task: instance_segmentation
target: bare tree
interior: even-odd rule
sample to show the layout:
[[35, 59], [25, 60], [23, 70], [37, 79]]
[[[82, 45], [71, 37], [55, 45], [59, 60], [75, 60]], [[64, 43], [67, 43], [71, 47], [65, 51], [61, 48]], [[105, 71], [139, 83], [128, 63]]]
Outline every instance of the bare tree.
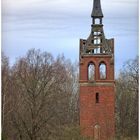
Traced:
[[2, 81], [2, 101], [1, 99], [2, 103], [2, 137], [5, 138], [9, 136], [10, 134], [10, 130], [11, 126], [10, 128], [11, 122], [10, 115], [13, 110], [11, 107], [12, 97], [12, 95], [10, 93], [11, 81], [10, 77], [10, 73], [9, 60], [4, 54], [3, 52], [2, 55]]
[[117, 93], [116, 100], [117, 98], [116, 107], [116, 111], [117, 129], [117, 133], [123, 137], [131, 137], [133, 136], [138, 137], [138, 95], [139, 89], [138, 91], [139, 79], [139, 72], [138, 61], [138, 57], [133, 60], [130, 60], [125, 63], [123, 69], [122, 69], [118, 78], [116, 82], [117, 88]]
[[[68, 126], [73, 124], [74, 126], [78, 124], [79, 119], [78, 115], [79, 111], [78, 104], [78, 76], [77, 65], [73, 64], [62, 55], [54, 59], [51, 54], [47, 53], [48, 52], [41, 53], [40, 50], [36, 50], [32, 49], [32, 50], [28, 51], [27, 55], [17, 60], [16, 64], [10, 69], [10, 73], [7, 76], [9, 80], [9, 84], [4, 92], [5, 93], [9, 90], [8, 94], [12, 96], [10, 105], [13, 111], [9, 113], [10, 121], [11, 122], [9, 125], [11, 129], [10, 134], [10, 139], [17, 140], [52, 140], [54, 136], [59, 138], [63, 132], [64, 128]], [[1, 83], [4, 84], [4, 81]]]

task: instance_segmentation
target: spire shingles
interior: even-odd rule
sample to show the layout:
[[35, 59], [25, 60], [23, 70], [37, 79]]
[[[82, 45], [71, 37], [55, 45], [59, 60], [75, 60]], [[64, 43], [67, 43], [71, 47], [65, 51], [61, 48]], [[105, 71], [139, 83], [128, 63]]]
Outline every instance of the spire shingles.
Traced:
[[103, 13], [102, 12], [100, 0], [94, 0], [93, 3], [93, 8], [92, 12], [91, 17], [98, 18], [99, 17], [103, 17]]

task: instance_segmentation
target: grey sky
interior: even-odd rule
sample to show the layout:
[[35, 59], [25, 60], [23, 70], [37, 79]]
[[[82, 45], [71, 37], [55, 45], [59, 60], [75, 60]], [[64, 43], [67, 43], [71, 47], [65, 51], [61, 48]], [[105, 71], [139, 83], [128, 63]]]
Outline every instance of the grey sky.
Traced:
[[[91, 19], [91, 13], [93, 0], [2, 0], [2, 49], [5, 53], [10, 58], [10, 62], [13, 63], [16, 57], [22, 56], [31, 48], [35, 48], [50, 52], [55, 56], [61, 53], [64, 53], [64, 55], [74, 61], [79, 59], [79, 38], [87, 38], [90, 33]], [[138, 55], [138, 0], [101, 0], [104, 17], [103, 21], [106, 38], [115, 38], [115, 54], [116, 70], [118, 71], [122, 65], [124, 61], [125, 61]]]

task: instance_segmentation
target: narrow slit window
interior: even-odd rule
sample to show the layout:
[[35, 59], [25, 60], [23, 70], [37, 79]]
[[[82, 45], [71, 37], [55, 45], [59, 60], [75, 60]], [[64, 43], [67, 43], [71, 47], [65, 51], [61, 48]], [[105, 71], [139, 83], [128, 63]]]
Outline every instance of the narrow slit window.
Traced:
[[103, 63], [101, 63], [99, 68], [100, 70], [100, 79], [106, 79], [106, 65]]
[[96, 103], [99, 103], [99, 93], [96, 93]]
[[93, 63], [90, 63], [88, 67], [88, 80], [92, 80], [91, 81], [95, 79], [95, 67]]

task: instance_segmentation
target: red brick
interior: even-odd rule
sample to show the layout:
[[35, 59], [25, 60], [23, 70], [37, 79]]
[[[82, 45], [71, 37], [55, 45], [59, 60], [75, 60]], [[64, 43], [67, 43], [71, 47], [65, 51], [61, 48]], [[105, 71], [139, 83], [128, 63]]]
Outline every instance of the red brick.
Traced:
[[[114, 65], [110, 63], [113, 56], [109, 55], [95, 55], [89, 56], [83, 56], [82, 60], [82, 64], [80, 64], [80, 113], [80, 125], [82, 129], [82, 134], [86, 136], [94, 137], [94, 128], [97, 123], [100, 127], [100, 140], [110, 140], [108, 139], [114, 137], [115, 133], [115, 115], [114, 111], [115, 107], [115, 91], [114, 72]], [[95, 81], [91, 82], [87, 80], [88, 74], [88, 65], [91, 61], [95, 64], [96, 72]], [[104, 80], [100, 80], [99, 77], [99, 65], [102, 61], [106, 64], [107, 70], [107, 78]], [[99, 103], [96, 103], [96, 99], [95, 97], [96, 93], [99, 93]]]

